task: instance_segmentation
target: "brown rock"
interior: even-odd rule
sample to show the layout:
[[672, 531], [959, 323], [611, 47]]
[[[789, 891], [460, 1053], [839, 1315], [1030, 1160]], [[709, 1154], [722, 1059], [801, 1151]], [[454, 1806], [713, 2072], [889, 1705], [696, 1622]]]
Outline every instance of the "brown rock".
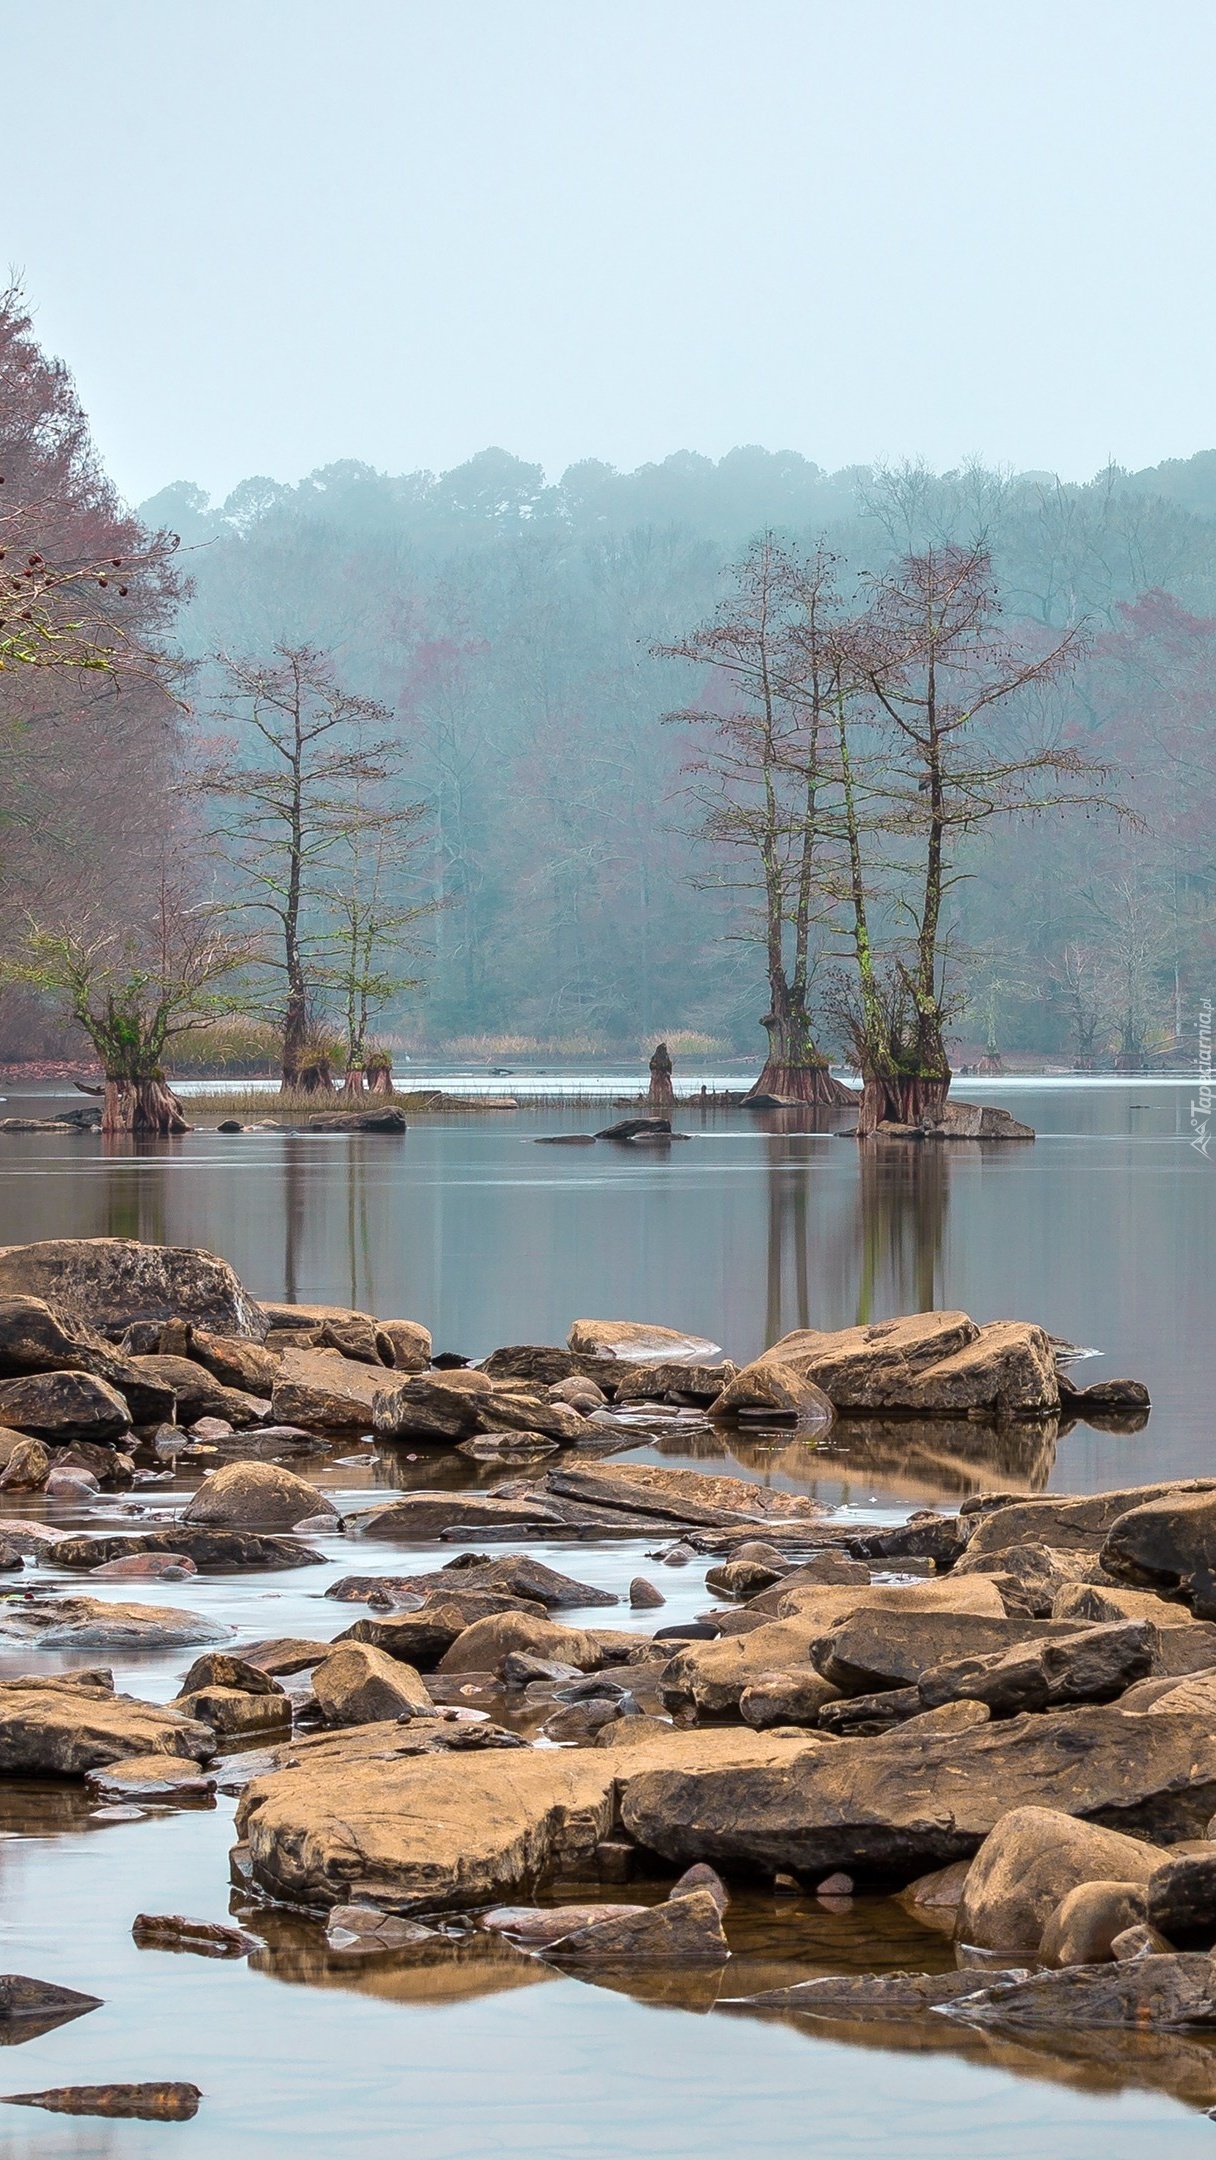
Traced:
[[379, 1362], [374, 1366], [344, 1356], [334, 1348], [288, 1349], [283, 1352], [272, 1396], [273, 1420], [320, 1432], [369, 1432], [373, 1426], [373, 1407], [386, 1382], [386, 1372]]
[[1120, 1489], [1074, 1498], [1053, 1495], [1028, 1500], [1017, 1496], [984, 1496], [968, 1547], [969, 1559], [1002, 1553], [1011, 1545], [1035, 1541], [1060, 1549], [1086, 1548], [1096, 1555], [1119, 1517], [1147, 1502], [1170, 1497], [1185, 1497], [1202, 1493], [1216, 1494], [1216, 1480], [1191, 1480], [1144, 1487]]
[[[956, 1940], [1007, 1954], [1034, 1956], [1051, 1915], [1070, 1891], [1085, 1883], [1146, 1884], [1166, 1856], [1158, 1847], [1053, 1809], [1016, 1805], [999, 1820], [972, 1863], [958, 1912]], [[1125, 1926], [1144, 1916], [1136, 1912], [1122, 1922]]]
[[1069, 1581], [1063, 1585], [1052, 1602], [1052, 1617], [1096, 1623], [1132, 1619], [1145, 1621], [1158, 1628], [1172, 1628], [1194, 1625], [1193, 1616], [1186, 1606], [1171, 1602], [1150, 1592], [1132, 1590], [1111, 1585], [1107, 1587], [1087, 1582]]
[[196, 2115], [202, 2095], [197, 2085], [182, 2083], [111, 2084], [56, 2088], [38, 2092], [0, 2096], [4, 2103], [36, 2107], [52, 2112], [109, 2118], [169, 2121], [188, 2121]]
[[386, 1385], [383, 1373], [373, 1400], [373, 1428], [379, 1437], [390, 1440], [454, 1443], [487, 1429], [483, 1415], [495, 1395], [494, 1385], [482, 1371], [460, 1368], [421, 1373], [392, 1385]]
[[185, 1717], [198, 1721], [221, 1737], [242, 1736], [291, 1727], [291, 1703], [282, 1691], [269, 1694], [212, 1684], [182, 1692], [170, 1706]]
[[[910, 1877], [974, 1851], [1008, 1810], [1035, 1804], [1049, 1790], [1056, 1810], [1074, 1817], [1121, 1822], [1128, 1831], [1162, 1843], [1201, 1833], [1216, 1804], [1216, 1737], [1194, 1718], [1139, 1718], [1101, 1707], [993, 1722], [961, 1733], [922, 1732], [913, 1724], [877, 1738], [820, 1743], [780, 1777], [749, 1770], [650, 1773], [631, 1785], [622, 1810], [625, 1829], [640, 1843], [679, 1865], [693, 1859], [808, 1874], [843, 1867], [854, 1873]], [[1127, 1873], [1103, 1864], [1101, 1875]]]
[[637, 1576], [631, 1579], [629, 1590], [629, 1600], [632, 1608], [638, 1610], [656, 1609], [664, 1606], [666, 1602], [664, 1595], [644, 1576]]
[[434, 1712], [432, 1699], [414, 1667], [369, 1644], [349, 1641], [336, 1648], [313, 1671], [313, 1689], [323, 1717], [328, 1724], [366, 1724], [390, 1718], [411, 1717]]
[[[1130, 1583], [1173, 1587], [1202, 1568], [1210, 1571], [1216, 1552], [1216, 1490], [1180, 1492], [1130, 1508], [1111, 1525], [1101, 1552], [1102, 1567], [1112, 1576]], [[4, 1414], [2, 1395], [0, 1391], [0, 1414]], [[11, 1421], [20, 1424], [27, 1421], [17, 1418]]]
[[525, 1501], [475, 1493], [464, 1494], [417, 1491], [381, 1507], [347, 1518], [347, 1528], [351, 1534], [373, 1538], [412, 1542], [435, 1538], [450, 1530], [508, 1527], [520, 1529], [540, 1529], [560, 1523], [562, 1518], [544, 1504], [543, 1496]]
[[838, 1698], [838, 1691], [807, 1663], [756, 1675], [743, 1690], [739, 1700], [739, 1710], [745, 1724], [757, 1729], [791, 1725], [813, 1727], [817, 1725], [821, 1708]]
[[[430, 1331], [419, 1323], [407, 1320], [389, 1320], [377, 1322], [377, 1340], [383, 1362], [397, 1370], [408, 1373], [423, 1371], [430, 1365], [433, 1345]], [[383, 1355], [386, 1345], [391, 1354], [388, 1358]]]
[[1209, 2027], [1216, 2022], [1216, 1971], [1207, 1955], [1183, 1954], [1163, 1956], [1144, 1955], [1128, 1961], [1068, 1968], [1020, 1977], [1004, 1976], [946, 2008], [946, 2014], [962, 2016], [968, 2024], [997, 2024], [1012, 2033], [1020, 2029], [1070, 2033], [1087, 2028], [1131, 2028], [1140, 2034], [1155, 2028]]
[[190, 1329], [189, 1356], [204, 1367], [212, 1377], [226, 1389], [239, 1391], [262, 1398], [269, 1398], [279, 1374], [279, 1359], [259, 1344], [241, 1338], [212, 1334], [203, 1328]]
[[91, 1577], [107, 1579], [156, 1580], [175, 1580], [186, 1579], [198, 1572], [194, 1561], [183, 1553], [166, 1553], [133, 1554], [97, 1565], [88, 1571]]
[[1130, 1916], [1128, 1924], [1144, 1919], [1173, 1945], [1184, 1950], [1199, 1947], [1210, 1950], [1216, 1941], [1216, 1844], [1207, 1850], [1166, 1856], [1148, 1881], [1145, 1910]]
[[200, 1573], [220, 1573], [247, 1569], [268, 1570], [320, 1564], [325, 1556], [294, 1535], [279, 1536], [191, 1525], [179, 1520], [171, 1529], [159, 1532], [106, 1533], [86, 1536], [63, 1535], [49, 1549], [55, 1566], [73, 1569], [92, 1569], [106, 1562], [134, 1555], [186, 1553]]
[[916, 1879], [897, 1895], [897, 1901], [916, 1917], [922, 1924], [953, 1937], [955, 1930], [958, 1909], [971, 1863], [970, 1859], [962, 1859]]
[[221, 1384], [205, 1366], [185, 1356], [158, 1354], [134, 1357], [128, 1361], [132, 1370], [145, 1384], [173, 1391], [179, 1423], [190, 1424], [203, 1417], [223, 1419], [233, 1427], [249, 1426], [265, 1416], [269, 1406], [268, 1399]]
[[1075, 1703], [1111, 1701], [1133, 1683], [1148, 1676], [1154, 1667], [1155, 1632], [1142, 1621], [1124, 1621], [1087, 1628], [1062, 1641], [1017, 1645], [1000, 1652], [949, 1661], [925, 1670], [918, 1683], [919, 1698], [926, 1710], [964, 1698], [986, 1703], [998, 1716], [1045, 1710]]
[[[400, 1755], [385, 1759], [385, 1727], [368, 1727], [361, 1752], [359, 1734], [325, 1738], [324, 1750], [292, 1746], [299, 1765], [254, 1780], [238, 1803], [237, 1832], [247, 1838], [253, 1880], [273, 1895], [311, 1906], [365, 1901], [406, 1913], [488, 1905], [510, 1896], [550, 1870], [593, 1875], [596, 1847], [609, 1834], [617, 1789], [627, 1791], [656, 1763], [777, 1765], [818, 1749], [815, 1741], [777, 1740], [740, 1729], [696, 1732], [655, 1731], [629, 1746]], [[612, 1730], [624, 1732], [641, 1720], [626, 1719]], [[404, 1727], [400, 1738], [407, 1744], [415, 1728]]]
[[935, 1666], [972, 1654], [983, 1656], [1064, 1639], [1081, 1629], [1082, 1623], [1042, 1622], [981, 1613], [928, 1612], [914, 1607], [871, 1607], [869, 1593], [826, 1634], [815, 1631], [811, 1660], [841, 1693], [857, 1695], [917, 1685], [923, 1674]]
[[576, 1667], [581, 1671], [593, 1671], [604, 1662], [598, 1643], [590, 1634], [526, 1615], [509, 1613], [488, 1618], [465, 1628], [439, 1660], [438, 1671], [445, 1673], [468, 1671], [501, 1672], [505, 1658], [512, 1651], [522, 1651], [541, 1658]]
[[195, 1494], [182, 1519], [185, 1524], [225, 1529], [283, 1531], [322, 1515], [336, 1524], [339, 1519], [333, 1505], [318, 1489], [280, 1465], [241, 1460], [221, 1468]]
[[197, 1248], [176, 1248], [116, 1238], [52, 1240], [0, 1249], [0, 1295], [27, 1295], [46, 1299], [62, 1318], [115, 1336], [136, 1321], [180, 1318], [220, 1334], [262, 1340], [266, 1331], [265, 1317], [226, 1262]]
[[23, 1437], [11, 1451], [5, 1468], [0, 1477], [0, 1489], [37, 1490], [45, 1483], [51, 1469], [51, 1457], [41, 1440]]
[[33, 1681], [0, 1683], [0, 1772], [24, 1776], [77, 1775], [135, 1756], [166, 1755], [206, 1760], [216, 1751], [213, 1728], [172, 1710], [90, 1687]]
[[160, 1649], [208, 1643], [227, 1632], [224, 1624], [197, 1612], [175, 1606], [163, 1607], [73, 1595], [27, 1601], [7, 1600], [0, 1606], [0, 1639], [35, 1644], [41, 1649], [75, 1647], [141, 1649]]
[[182, 1682], [181, 1693], [213, 1687], [242, 1690], [247, 1693], [271, 1695], [281, 1698], [285, 1695], [277, 1679], [241, 1655], [221, 1650], [204, 1653], [194, 1660]]
[[575, 1355], [624, 1359], [642, 1362], [665, 1360], [686, 1363], [707, 1363], [720, 1354], [719, 1346], [706, 1339], [649, 1323], [581, 1319], [574, 1322], [567, 1337], [568, 1348]]
[[140, 1913], [132, 1925], [132, 1936], [138, 1947], [227, 1958], [242, 1957], [262, 1947], [260, 1940], [241, 1929], [221, 1923], [196, 1921], [177, 1915], [155, 1915]]
[[507, 1387], [495, 1387], [490, 1397], [477, 1397], [482, 1426], [515, 1434], [534, 1434], [565, 1444], [577, 1442], [583, 1434], [585, 1421], [579, 1412], [562, 1402]]
[[[712, 1403], [736, 1376], [739, 1368], [727, 1360], [713, 1365], [673, 1361], [648, 1364], [627, 1364], [616, 1382], [615, 1399], [618, 1406], [632, 1402], [665, 1401], [681, 1406], [704, 1407]], [[564, 1383], [567, 1388], [585, 1388], [595, 1383], [581, 1379]], [[564, 1397], [575, 1407], [582, 1407], [571, 1394]], [[596, 1390], [603, 1400], [602, 1390]]]
[[709, 1888], [696, 1888], [665, 1903], [621, 1916], [608, 1917], [576, 1929], [550, 1945], [547, 1954], [558, 1963], [576, 1963], [592, 1960], [604, 1963], [645, 1961], [671, 1963], [694, 1961], [721, 1963], [730, 1955], [718, 1903]]
[[0, 1422], [49, 1441], [66, 1442], [79, 1439], [103, 1441], [125, 1435], [132, 1423], [125, 1399], [109, 1382], [80, 1372], [64, 1371], [26, 1376], [0, 1382]]
[[332, 1646], [328, 1643], [299, 1638], [271, 1638], [241, 1645], [236, 1655], [246, 1664], [257, 1668], [271, 1677], [284, 1677], [310, 1669], [328, 1655]]
[[814, 1522], [822, 1513], [814, 1502], [801, 1495], [771, 1490], [748, 1481], [646, 1464], [598, 1464], [587, 1467], [566, 1462], [544, 1474], [543, 1491], [603, 1507], [714, 1528], [754, 1522], [776, 1527]]
[[1108, 1961], [1114, 1957], [1114, 1942], [1129, 1929], [1144, 1922], [1145, 1892], [1142, 1882], [1085, 1881], [1065, 1894], [1046, 1922], [1037, 1954], [1041, 1964], [1057, 1968]]
[[99, 1800], [110, 1803], [209, 1804], [215, 1798], [216, 1778], [190, 1758], [161, 1754], [126, 1757], [86, 1773], [85, 1784], [90, 1793]]
[[[810, 1382], [822, 1390], [837, 1412], [906, 1407], [913, 1403], [917, 1379], [925, 1369], [974, 1343], [980, 1331], [967, 1315], [956, 1312], [935, 1312], [831, 1332], [804, 1329], [785, 1336], [751, 1366], [745, 1367], [714, 1411], [725, 1415], [736, 1402], [745, 1407], [751, 1387], [760, 1384], [755, 1367], [780, 1367], [798, 1383]], [[929, 1407], [916, 1400], [914, 1407]]]

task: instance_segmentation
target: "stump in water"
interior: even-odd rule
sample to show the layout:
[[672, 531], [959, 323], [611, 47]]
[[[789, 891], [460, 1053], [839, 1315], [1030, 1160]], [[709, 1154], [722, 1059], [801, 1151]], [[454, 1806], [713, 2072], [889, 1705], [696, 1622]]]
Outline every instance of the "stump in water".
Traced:
[[330, 1067], [331, 1052], [327, 1049], [313, 1045], [308, 1047], [302, 1057], [297, 1084], [300, 1092], [311, 1095], [334, 1093], [334, 1085]]
[[184, 1117], [182, 1105], [160, 1072], [138, 1079], [121, 1076], [107, 1076], [104, 1084], [101, 1131], [105, 1135], [167, 1135], [187, 1132], [191, 1129]]
[[857, 1128], [858, 1137], [870, 1136], [881, 1124], [920, 1125], [927, 1115], [939, 1114], [947, 1098], [951, 1077], [948, 1070], [943, 1074], [901, 1074], [885, 1077], [869, 1074], [865, 1075]]
[[378, 1050], [371, 1053], [366, 1064], [367, 1087], [370, 1093], [387, 1095], [392, 1093], [394, 1084], [390, 1054], [385, 1050]]
[[665, 1041], [659, 1043], [649, 1061], [650, 1080], [648, 1098], [649, 1107], [654, 1111], [666, 1111], [674, 1105], [674, 1092], [672, 1082], [672, 1061]]
[[796, 1064], [775, 1060], [768, 1060], [758, 1079], [744, 1097], [744, 1103], [760, 1107], [778, 1106], [786, 1103], [819, 1107], [840, 1107], [856, 1101], [855, 1093], [832, 1075], [826, 1059], [817, 1058]]
[[362, 1065], [349, 1065], [345, 1073], [343, 1084], [343, 1093], [349, 1096], [361, 1097], [365, 1091], [365, 1073]]

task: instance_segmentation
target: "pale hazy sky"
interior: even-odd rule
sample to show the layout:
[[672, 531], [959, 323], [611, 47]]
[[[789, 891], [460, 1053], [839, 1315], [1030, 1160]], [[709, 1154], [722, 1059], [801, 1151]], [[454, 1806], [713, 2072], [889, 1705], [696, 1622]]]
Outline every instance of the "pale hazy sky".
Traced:
[[23, 274], [43, 341], [72, 365], [111, 471], [134, 500], [179, 477], [221, 493], [252, 472], [289, 480], [340, 456], [396, 471], [449, 466], [495, 442], [558, 473], [583, 455], [629, 467], [683, 447], [718, 455], [742, 441], [796, 449], [826, 465], [919, 454], [940, 466], [971, 455], [1086, 477], [1110, 456], [1132, 467], [1216, 445], [1216, 11], [1211, 0], [446, 0], [56, 0], [50, 8], [3, 0], [3, 260]]

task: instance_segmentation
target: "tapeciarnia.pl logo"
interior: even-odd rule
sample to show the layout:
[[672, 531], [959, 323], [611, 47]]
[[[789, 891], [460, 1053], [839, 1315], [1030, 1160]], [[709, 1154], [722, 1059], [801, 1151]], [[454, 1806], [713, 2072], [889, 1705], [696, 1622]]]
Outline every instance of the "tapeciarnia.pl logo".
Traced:
[[1199, 1006], [1199, 1086], [1197, 1098], [1193, 1099], [1190, 1106], [1190, 1119], [1193, 1134], [1190, 1145], [1209, 1159], [1210, 1127], [1212, 1104], [1212, 1000], [1204, 999]]

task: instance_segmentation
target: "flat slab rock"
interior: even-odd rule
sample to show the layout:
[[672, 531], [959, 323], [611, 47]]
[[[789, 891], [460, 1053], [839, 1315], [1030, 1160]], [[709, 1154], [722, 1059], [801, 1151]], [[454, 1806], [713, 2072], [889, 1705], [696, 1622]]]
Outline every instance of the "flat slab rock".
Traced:
[[403, 1913], [487, 1905], [517, 1892], [554, 1867], [592, 1869], [596, 1845], [610, 1832], [617, 1789], [627, 1791], [645, 1770], [659, 1765], [767, 1767], [771, 1774], [825, 1745], [810, 1738], [782, 1738], [725, 1728], [697, 1733], [658, 1729], [653, 1738], [630, 1746], [384, 1757], [383, 1747], [330, 1741], [328, 1755], [298, 1753], [298, 1765], [258, 1779], [244, 1792], [237, 1815], [238, 1830], [247, 1841], [254, 1881], [277, 1898], [313, 1906], [365, 1901]]
[[1038, 1415], [1059, 1409], [1059, 1384], [1049, 1337], [1032, 1323], [996, 1322], [981, 1327], [960, 1311], [936, 1311], [831, 1332], [803, 1329], [784, 1337], [732, 1381], [714, 1408], [715, 1416], [737, 1412], [765, 1400], [764, 1373], [770, 1366], [821, 1389], [838, 1413], [892, 1410], [925, 1415], [991, 1414]]
[[136, 1604], [78, 1596], [21, 1601], [7, 1600], [0, 1604], [0, 1645], [7, 1641], [36, 1644], [41, 1648], [84, 1647], [129, 1648], [166, 1648], [218, 1642], [232, 1632], [227, 1624], [185, 1608]]
[[777, 1526], [815, 1522], [821, 1512], [815, 1503], [802, 1495], [771, 1490], [748, 1480], [643, 1464], [578, 1466], [566, 1464], [545, 1473], [536, 1490], [543, 1497], [546, 1493], [587, 1503], [714, 1528], [749, 1522]]
[[86, 1774], [86, 1788], [98, 1799], [111, 1803], [142, 1802], [186, 1804], [207, 1803], [215, 1796], [216, 1778], [191, 1758], [159, 1754], [125, 1757]]
[[624, 1824], [636, 1841], [680, 1866], [695, 1861], [822, 1874], [838, 1869], [906, 1879], [974, 1852], [1004, 1813], [1021, 1806], [1045, 1806], [1161, 1844], [1202, 1836], [1216, 1806], [1216, 1733], [1206, 1717], [1136, 1717], [1110, 1706], [1028, 1716], [953, 1732], [927, 1732], [915, 1725], [874, 1738], [834, 1741], [782, 1770], [739, 1768], [653, 1769], [633, 1780], [621, 1803]]
[[0, 1684], [0, 1772], [9, 1774], [82, 1776], [89, 1771], [136, 1756], [168, 1755], [205, 1761], [215, 1752], [215, 1736], [211, 1727], [167, 1709], [93, 1687], [32, 1680]]
[[1216, 1965], [1208, 1954], [1191, 1952], [1141, 1956], [1127, 1961], [1078, 1966], [1017, 1977], [1003, 1974], [976, 1991], [939, 2006], [951, 2016], [974, 2023], [1020, 2029], [1066, 2032], [1078, 2028], [1216, 2029]]
[[251, 1569], [274, 1570], [323, 1564], [326, 1556], [293, 1534], [271, 1535], [199, 1526], [180, 1522], [160, 1531], [108, 1533], [61, 1537], [46, 1554], [46, 1563], [61, 1568], [88, 1570], [117, 1558], [154, 1553], [181, 1554], [192, 1560], [199, 1573], [228, 1573]]

